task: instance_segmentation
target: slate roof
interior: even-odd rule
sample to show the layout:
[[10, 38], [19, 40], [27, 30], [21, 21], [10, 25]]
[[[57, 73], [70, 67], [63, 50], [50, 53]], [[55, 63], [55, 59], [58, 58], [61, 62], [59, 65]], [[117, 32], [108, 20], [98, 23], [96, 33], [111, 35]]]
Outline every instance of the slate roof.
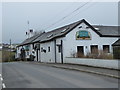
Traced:
[[119, 39], [114, 43], [113, 42], [112, 46], [120, 46], [120, 39]]
[[[99, 29], [97, 31], [103, 35], [104, 36], [118, 36], [118, 30], [119, 30], [118, 26], [107, 26], [97, 25], [93, 25], [93, 27]], [[119, 35], [120, 35], [120, 34], [119, 33]]]
[[65, 35], [72, 30], [82, 22], [82, 20], [79, 21], [68, 25], [67, 25], [56, 29], [45, 33], [43, 34], [35, 40], [32, 42], [37, 42], [37, 41], [41, 42], [45, 42], [46, 41], [51, 40], [57, 37], [61, 37]]
[[29, 44], [34, 40], [38, 38], [40, 35], [41, 34], [37, 34], [33, 36], [29, 38], [28, 38], [25, 40], [20, 44], [17, 46], [21, 46]]
[[[80, 20], [71, 24], [61, 27], [51, 31], [36, 35], [28, 39], [26, 39], [23, 43], [19, 44], [22, 45], [38, 42], [42, 42], [40, 43], [48, 41], [55, 39], [53, 38], [63, 37], [68, 33], [74, 29], [76, 27], [83, 22], [87, 25], [88, 25], [88, 28], [90, 28], [95, 32], [101, 37], [120, 37], [120, 34], [118, 34], [118, 26], [107, 26], [93, 25], [93, 26], [89, 24], [86, 20], [82, 19], [83, 20]], [[98, 28], [100, 29], [95, 29]]]

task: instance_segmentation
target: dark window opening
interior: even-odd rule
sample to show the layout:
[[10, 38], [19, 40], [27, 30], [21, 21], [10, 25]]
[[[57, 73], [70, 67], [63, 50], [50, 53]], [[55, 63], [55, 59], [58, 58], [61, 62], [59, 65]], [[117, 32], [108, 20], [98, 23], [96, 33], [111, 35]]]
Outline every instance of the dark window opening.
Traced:
[[50, 47], [48, 47], [48, 52], [50, 52]]
[[98, 52], [98, 45], [91, 45], [91, 53], [93, 54], [97, 54]]
[[109, 45], [103, 45], [103, 50], [105, 53], [109, 53], [110, 52], [109, 49]]
[[82, 26], [81, 26], [77, 28], [82, 28]]
[[61, 49], [62, 49], [60, 44], [58, 47], [58, 52], [61, 53]]
[[36, 49], [39, 50], [40, 50], [40, 44], [36, 44]]
[[43, 47], [41, 47], [41, 52], [43, 52]]

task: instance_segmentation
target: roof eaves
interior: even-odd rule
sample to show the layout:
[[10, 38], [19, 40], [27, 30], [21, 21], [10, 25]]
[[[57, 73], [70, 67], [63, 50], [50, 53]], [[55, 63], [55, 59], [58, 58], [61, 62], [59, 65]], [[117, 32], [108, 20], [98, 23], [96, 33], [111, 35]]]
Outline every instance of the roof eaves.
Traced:
[[120, 38], [120, 35], [103, 35], [100, 37], [115, 37]]
[[117, 41], [112, 44], [112, 46], [120, 46], [120, 43], [116, 45], [116, 43], [120, 42], [120, 39], [117, 40]]

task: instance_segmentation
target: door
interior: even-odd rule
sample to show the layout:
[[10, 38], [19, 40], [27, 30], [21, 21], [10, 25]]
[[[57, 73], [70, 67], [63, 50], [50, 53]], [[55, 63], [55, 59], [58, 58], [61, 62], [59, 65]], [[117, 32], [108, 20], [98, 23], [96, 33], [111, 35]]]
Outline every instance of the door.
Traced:
[[84, 55], [84, 47], [82, 46], [77, 46], [77, 57], [83, 57]]
[[40, 43], [37, 43], [36, 46], [36, 57], [37, 61], [40, 61]]

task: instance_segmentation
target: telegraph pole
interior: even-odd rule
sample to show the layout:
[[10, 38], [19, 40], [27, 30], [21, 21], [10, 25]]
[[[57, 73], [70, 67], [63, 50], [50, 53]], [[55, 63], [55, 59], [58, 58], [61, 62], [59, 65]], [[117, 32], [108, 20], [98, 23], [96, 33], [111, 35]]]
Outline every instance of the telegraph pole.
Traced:
[[28, 39], [30, 37], [29, 34], [30, 36], [29, 29], [29, 20], [27, 21], [28, 27], [28, 31], [27, 35], [28, 33]]
[[11, 38], [10, 40], [10, 46], [9, 57], [9, 62], [11, 59]]

